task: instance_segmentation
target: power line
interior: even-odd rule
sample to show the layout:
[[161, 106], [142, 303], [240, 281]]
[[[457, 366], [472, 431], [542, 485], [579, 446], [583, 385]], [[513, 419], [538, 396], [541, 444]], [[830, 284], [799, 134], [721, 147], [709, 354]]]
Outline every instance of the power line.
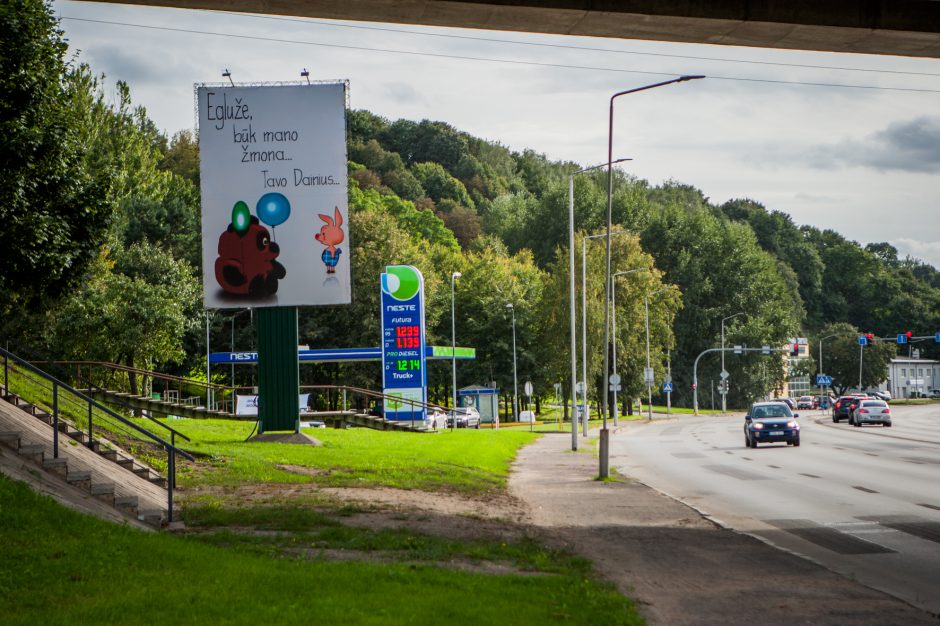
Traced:
[[940, 77], [940, 73], [906, 71], [805, 64], [687, 55], [646, 52], [595, 47], [520, 41], [507, 39], [480, 37], [447, 33], [431, 33], [412, 30], [373, 26], [344, 24], [314, 19], [307, 19], [207, 10], [208, 12], [247, 18], [280, 21], [302, 24], [310, 24], [338, 28], [357, 29], [451, 39], [540, 47], [557, 49], [679, 59], [714, 62], [721, 62], [807, 69], [831, 70], [849, 72], [859, 72], [932, 77]]
[[[688, 71], [678, 72], [664, 72], [538, 62], [424, 52], [336, 44], [226, 33], [169, 27], [138, 24], [133, 23], [62, 16], [65, 20], [181, 33], [288, 44], [312, 46], [424, 57], [449, 59], [551, 68], [664, 76], [675, 76], [689, 73]], [[708, 75], [710, 80], [718, 80], [804, 86], [924, 93], [940, 93], [940, 90], [919, 88], [890, 87], [817, 82], [779, 80]]]

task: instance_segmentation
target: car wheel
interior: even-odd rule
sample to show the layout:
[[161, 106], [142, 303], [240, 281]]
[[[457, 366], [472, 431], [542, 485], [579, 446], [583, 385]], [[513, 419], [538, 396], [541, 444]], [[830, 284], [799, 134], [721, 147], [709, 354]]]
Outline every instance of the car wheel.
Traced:
[[750, 443], [750, 447], [756, 449], [758, 446], [757, 440], [756, 439], [752, 439]]
[[792, 442], [792, 444], [794, 447], [798, 447], [800, 446], [800, 442], [799, 437]]
[[839, 419], [834, 416], [833, 415], [832, 420], [834, 423], [838, 423], [839, 421]]
[[885, 427], [890, 427], [893, 425], [889, 422], [882, 425]]
[[745, 447], [749, 448], [751, 447], [751, 443], [750, 440], [746, 435], [745, 438]]

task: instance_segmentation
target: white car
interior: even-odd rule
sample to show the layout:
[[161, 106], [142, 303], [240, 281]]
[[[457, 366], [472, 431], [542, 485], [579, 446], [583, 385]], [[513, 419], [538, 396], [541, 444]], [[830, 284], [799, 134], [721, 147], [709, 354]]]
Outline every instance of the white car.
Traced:
[[454, 427], [454, 423], [456, 418], [456, 428], [471, 428], [480, 429], [481, 417], [476, 408], [472, 407], [458, 407], [449, 411], [447, 418], [447, 427]]

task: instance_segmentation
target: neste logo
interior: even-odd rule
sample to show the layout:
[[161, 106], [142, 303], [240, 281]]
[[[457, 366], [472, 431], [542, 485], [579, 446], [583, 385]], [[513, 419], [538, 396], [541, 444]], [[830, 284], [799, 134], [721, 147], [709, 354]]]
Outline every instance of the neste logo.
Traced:
[[397, 300], [402, 301], [407, 301], [414, 297], [418, 292], [421, 287], [421, 282], [422, 276], [419, 270], [411, 266], [402, 266], [388, 266], [385, 273], [381, 274], [381, 282], [382, 290]]

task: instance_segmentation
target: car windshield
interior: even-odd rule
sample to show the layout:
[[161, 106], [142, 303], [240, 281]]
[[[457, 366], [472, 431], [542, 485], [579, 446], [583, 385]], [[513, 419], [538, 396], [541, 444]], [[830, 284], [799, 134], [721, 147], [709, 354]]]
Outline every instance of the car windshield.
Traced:
[[762, 405], [754, 406], [752, 410], [751, 417], [755, 419], [792, 417], [789, 407], [784, 404], [771, 404], [769, 405]]

